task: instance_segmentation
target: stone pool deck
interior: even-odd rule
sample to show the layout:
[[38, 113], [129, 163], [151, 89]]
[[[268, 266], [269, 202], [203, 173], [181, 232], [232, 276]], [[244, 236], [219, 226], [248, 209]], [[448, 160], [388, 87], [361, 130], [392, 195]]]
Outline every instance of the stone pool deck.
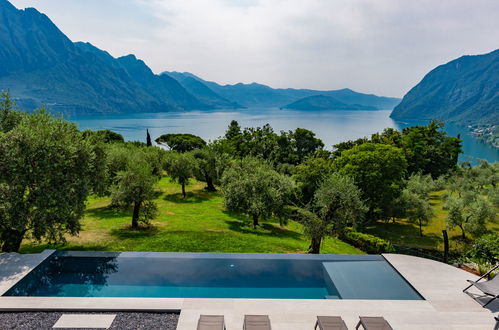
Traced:
[[[242, 329], [242, 321], [245, 314], [269, 314], [273, 330], [292, 330], [313, 329], [317, 315], [337, 315], [342, 317], [350, 329], [354, 329], [359, 316], [384, 316], [396, 330], [418, 330], [422, 329], [437, 330], [481, 330], [494, 329], [495, 323], [494, 314], [499, 312], [499, 305], [497, 301], [484, 308], [462, 291], [469, 279], [475, 280], [476, 276], [451, 266], [431, 260], [403, 255], [388, 254], [384, 256], [413, 286], [425, 299], [420, 301], [382, 300], [323, 300], [259, 299], [204, 299], [170, 298], [73, 298], [51, 297], [0, 297], [0, 311], [44, 310], [75, 311], [181, 311], [177, 330], [194, 330], [200, 314], [219, 314], [225, 316], [227, 329]], [[6, 291], [35, 266], [52, 252], [45, 251], [43, 255], [0, 255], [0, 294]]]

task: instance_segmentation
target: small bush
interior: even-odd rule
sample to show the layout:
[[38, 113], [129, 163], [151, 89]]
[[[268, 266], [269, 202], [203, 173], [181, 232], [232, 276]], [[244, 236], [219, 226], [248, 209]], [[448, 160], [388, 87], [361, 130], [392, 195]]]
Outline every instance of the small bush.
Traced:
[[369, 254], [391, 253], [396, 251], [395, 250], [391, 242], [385, 240], [375, 236], [368, 234], [352, 231], [347, 231], [342, 237], [341, 239], [346, 242], [356, 247]]
[[470, 248], [466, 250], [465, 257], [468, 259], [478, 264], [495, 264], [499, 258], [499, 235], [495, 234], [489, 234], [482, 236], [474, 241]]

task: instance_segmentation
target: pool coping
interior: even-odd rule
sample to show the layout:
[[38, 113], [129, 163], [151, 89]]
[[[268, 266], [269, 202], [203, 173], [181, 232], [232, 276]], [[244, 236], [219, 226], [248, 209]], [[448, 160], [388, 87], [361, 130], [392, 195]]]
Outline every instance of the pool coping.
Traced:
[[110, 257], [131, 258], [146, 258], [189, 259], [229, 259], [233, 258], [242, 259], [256, 259], [301, 260], [305, 255], [308, 260], [329, 261], [342, 261], [350, 260], [355, 256], [355, 260], [364, 261], [374, 261], [387, 260], [380, 254], [320, 254], [289, 254], [267, 253], [232, 253], [196, 252], [120, 252], [98, 251], [56, 251], [57, 255], [64, 256], [87, 257]]

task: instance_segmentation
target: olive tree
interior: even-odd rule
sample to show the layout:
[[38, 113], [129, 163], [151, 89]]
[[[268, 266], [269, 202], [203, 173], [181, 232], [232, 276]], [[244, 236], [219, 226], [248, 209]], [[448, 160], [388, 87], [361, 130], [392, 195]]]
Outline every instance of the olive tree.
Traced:
[[452, 176], [448, 179], [447, 193], [444, 197], [444, 204], [443, 208], [448, 211], [446, 221], [449, 228], [460, 227], [462, 238], [466, 240], [466, 233], [470, 233], [474, 235], [480, 235], [486, 232], [486, 223], [491, 222], [496, 220], [496, 210], [494, 204], [497, 203], [496, 197], [497, 189], [497, 165], [489, 165], [487, 162], [481, 162], [478, 166], [461, 168], [454, 172]]
[[405, 189], [403, 190], [401, 198], [405, 206], [405, 214], [410, 221], [418, 224], [420, 236], [423, 236], [422, 226], [428, 224], [434, 216], [434, 212], [430, 202], [430, 193], [434, 188], [434, 183], [430, 175], [423, 175], [419, 173], [418, 174], [414, 174], [407, 180]]
[[466, 232], [479, 236], [487, 231], [486, 227], [486, 223], [490, 221], [495, 221], [496, 217], [496, 212], [494, 206], [482, 196], [478, 195], [471, 197], [461, 197], [453, 195], [447, 197], [444, 207], [448, 212], [446, 219], [447, 225], [450, 228], [459, 227], [462, 234], [462, 239], [466, 239]]
[[305, 232], [311, 239], [311, 243], [309, 249], [309, 253], [320, 253], [320, 248], [323, 237], [327, 235], [341, 235], [347, 226], [360, 227], [367, 209], [361, 198], [361, 192], [350, 178], [337, 173], [333, 173], [325, 179], [315, 193], [313, 203], [311, 210], [299, 211], [299, 217], [304, 225]]
[[7, 252], [18, 251], [23, 239], [27, 236], [39, 241], [45, 238], [49, 243], [65, 241], [65, 234], [76, 235], [80, 229], [80, 219], [84, 214], [86, 197], [94, 191], [102, 180], [102, 174], [105, 164], [104, 153], [98, 151], [99, 146], [84, 140], [76, 125], [52, 116], [43, 110], [30, 114], [17, 115], [20, 119], [6, 131], [0, 132], [0, 239], [3, 251]]
[[222, 153], [218, 153], [213, 146], [210, 145], [202, 149], [197, 149], [191, 152], [195, 160], [194, 175], [198, 181], [206, 182], [206, 190], [211, 191], [216, 191], [215, 184], [219, 185], [223, 171], [230, 161], [227, 155]]
[[196, 165], [194, 157], [191, 153], [183, 153], [171, 152], [166, 159], [165, 164], [165, 168], [173, 181], [179, 183], [182, 188], [182, 195], [185, 200], [186, 197], [185, 186], [189, 184], [189, 180], [194, 176], [195, 167]]
[[259, 224], [259, 219], [265, 219], [275, 214], [282, 214], [282, 209], [285, 205], [289, 196], [293, 190], [293, 184], [290, 178], [274, 171], [270, 165], [258, 159], [250, 157], [247, 157], [234, 163], [230, 167], [226, 169], [222, 177], [221, 184], [225, 208], [230, 211], [248, 214], [253, 219], [253, 227], [256, 228]]
[[140, 153], [130, 155], [124, 171], [118, 171], [115, 182], [111, 188], [112, 205], [113, 204], [126, 209], [133, 207], [132, 219], [132, 223], [131, 227], [135, 229], [139, 227], [139, 221], [147, 224], [152, 219], [157, 215], [157, 208], [154, 202], [154, 184], [158, 181], [158, 177], [154, 175], [151, 166], [141, 157]]

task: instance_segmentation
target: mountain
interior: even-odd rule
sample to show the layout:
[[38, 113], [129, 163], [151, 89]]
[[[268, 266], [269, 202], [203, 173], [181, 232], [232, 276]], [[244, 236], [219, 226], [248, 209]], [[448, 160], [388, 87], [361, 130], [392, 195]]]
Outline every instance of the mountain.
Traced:
[[423, 80], [410, 90], [404, 97], [402, 101], [392, 112], [391, 118], [398, 120], [421, 120], [436, 119], [464, 124], [499, 124], [499, 49], [487, 54], [471, 56], [463, 56], [446, 64], [438, 66], [426, 75]]
[[157, 75], [141, 60], [132, 55], [116, 58], [89, 43], [73, 42], [45, 15], [32, 8], [19, 10], [6, 0], [0, 0], [0, 90], [9, 90], [21, 108], [30, 110], [44, 105], [54, 112], [69, 114], [93, 114], [147, 112], [157, 112], [177, 110], [255, 107], [281, 107], [303, 98], [322, 94], [347, 104], [355, 104], [383, 109], [392, 109], [400, 99], [381, 97], [375, 95], [358, 93], [348, 89], [332, 91], [318, 91], [303, 89], [276, 89], [257, 83], [248, 84], [222, 85], [207, 81], [188, 73], [169, 72]]
[[199, 100], [182, 87], [176, 80], [168, 76], [155, 75], [142, 61], [131, 55], [116, 59], [106, 52], [99, 49], [88, 43], [74, 43], [69, 39], [43, 14], [32, 8], [18, 10], [6, 0], [0, 0], [0, 89], [8, 89], [22, 108], [31, 109], [44, 105], [54, 111], [69, 114], [83, 114], [129, 112], [151, 112], [177, 110], [213, 108]]
[[160, 76], [168, 76], [172, 78], [177, 80], [187, 91], [193, 95], [199, 100], [214, 107], [219, 108], [241, 108], [243, 107], [236, 102], [230, 101], [216, 93], [211, 89], [197, 77], [191, 74], [182, 73], [176, 72], [165, 72]]
[[268, 86], [256, 83], [247, 84], [221, 85], [215, 82], [207, 81], [188, 72], [180, 73], [165, 72], [180, 81], [186, 77], [197, 80], [212, 90], [212, 91], [226, 99], [236, 102], [245, 107], [283, 107], [302, 98], [319, 95], [323, 95], [333, 97], [342, 102], [348, 104], [355, 104], [383, 109], [393, 109], [401, 100], [397, 98], [382, 97], [371, 94], [365, 94], [356, 92], [349, 89], [344, 89], [328, 91], [321, 91], [306, 89], [275, 89]]
[[379, 110], [375, 107], [371, 106], [366, 106], [355, 104], [348, 104], [344, 103], [333, 97], [324, 95], [316, 95], [303, 98], [299, 100], [289, 104], [282, 108], [288, 109], [301, 110]]

